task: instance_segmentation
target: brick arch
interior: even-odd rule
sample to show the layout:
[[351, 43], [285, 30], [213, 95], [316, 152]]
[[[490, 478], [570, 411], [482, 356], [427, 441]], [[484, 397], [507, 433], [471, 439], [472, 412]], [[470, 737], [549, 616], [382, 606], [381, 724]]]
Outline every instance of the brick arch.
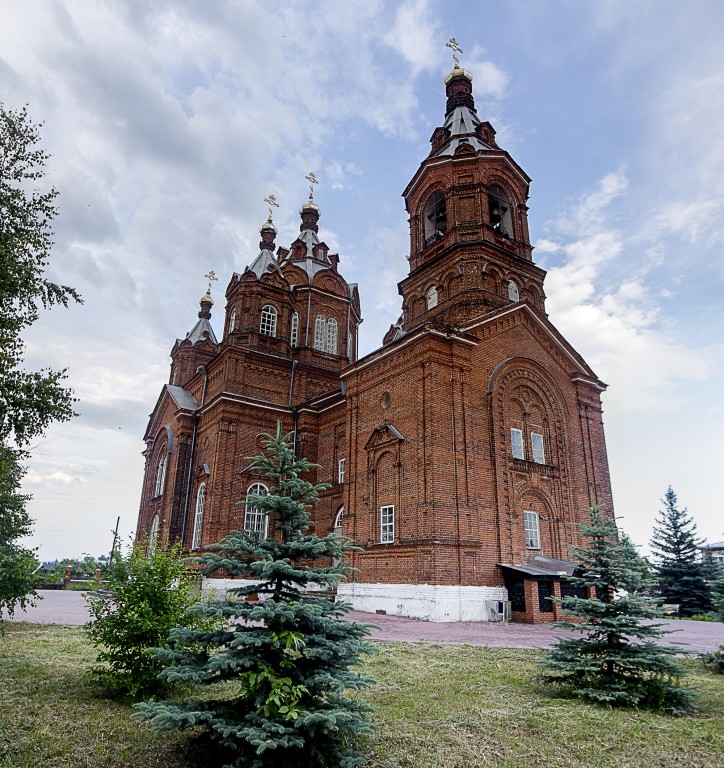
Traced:
[[[504, 274], [502, 269], [493, 264], [488, 263], [484, 264], [481, 272], [483, 285], [486, 288], [499, 295], [503, 295], [504, 293], [503, 287], [504, 283]], [[489, 281], [491, 284], [487, 284]]]

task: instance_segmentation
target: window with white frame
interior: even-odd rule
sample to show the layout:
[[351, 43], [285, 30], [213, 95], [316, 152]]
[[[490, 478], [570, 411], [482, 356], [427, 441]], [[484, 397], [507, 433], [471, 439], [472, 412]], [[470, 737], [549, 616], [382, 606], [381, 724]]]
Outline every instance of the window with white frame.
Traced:
[[381, 507], [380, 511], [381, 515], [381, 534], [380, 539], [381, 543], [392, 543], [394, 540], [395, 531], [394, 530], [394, 524], [395, 510], [394, 505], [387, 505]]
[[342, 458], [338, 460], [338, 469], [337, 482], [342, 485], [345, 481], [345, 460], [346, 459]]
[[329, 318], [327, 322], [327, 344], [326, 351], [331, 354], [337, 354], [337, 350], [338, 324], [335, 318]]
[[538, 513], [534, 511], [524, 511], [524, 521], [525, 543], [526, 549], [540, 549], [540, 542], [539, 519]]
[[272, 336], [272, 337], [276, 336], [277, 316], [277, 311], [275, 307], [271, 305], [265, 305], [262, 309], [261, 315], [260, 332], [263, 335]]
[[167, 455], [163, 455], [158, 462], [156, 470], [154, 490], [154, 497], [161, 495], [163, 493], [167, 463]]
[[235, 328], [236, 320], [236, 309], [234, 308], [231, 312], [229, 318], [229, 323], [228, 332], [229, 334], [233, 332]]
[[436, 286], [433, 285], [427, 290], [426, 295], [426, 309], [430, 309], [436, 307], [438, 303], [438, 292]]
[[532, 431], [531, 436], [532, 458], [534, 462], [541, 464], [545, 464], [545, 456], [543, 435]]
[[518, 284], [513, 280], [509, 280], [508, 285], [508, 295], [509, 299], [515, 302], [519, 301], [520, 295]]
[[335, 518], [334, 525], [335, 533], [340, 534], [342, 529], [344, 512], [344, 508], [342, 506], [337, 513]]
[[253, 500], [248, 499], [249, 496], [266, 496], [268, 493], [268, 488], [260, 483], [255, 483], [248, 488], [247, 495], [247, 502], [245, 507], [244, 526], [244, 533], [251, 538], [259, 539], [263, 539], [267, 538], [268, 528], [268, 515], [262, 509], [255, 505]]
[[326, 334], [326, 318], [322, 315], [317, 315], [315, 323], [314, 346], [315, 349], [323, 351], [325, 350]]
[[160, 519], [158, 514], [155, 514], [152, 519], [149, 530], [147, 546], [147, 552], [149, 556], [155, 552], [157, 545], [160, 523]]
[[299, 323], [299, 315], [296, 311], [292, 313], [291, 321], [290, 342], [293, 347], [298, 347]]
[[202, 483], [197, 492], [196, 506], [191, 547], [192, 550], [198, 549], [200, 545], [203, 522], [206, 489], [206, 485]]
[[523, 433], [521, 429], [511, 428], [510, 431], [512, 456], [517, 459], [524, 459], [525, 457], [523, 438]]

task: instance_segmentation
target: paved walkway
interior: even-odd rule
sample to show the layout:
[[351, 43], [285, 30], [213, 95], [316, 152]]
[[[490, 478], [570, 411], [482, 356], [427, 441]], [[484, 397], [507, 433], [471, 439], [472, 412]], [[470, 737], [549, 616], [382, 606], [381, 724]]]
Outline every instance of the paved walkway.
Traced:
[[[384, 641], [415, 642], [433, 642], [482, 646], [523, 648], [546, 647], [565, 632], [546, 625], [507, 624], [488, 622], [467, 622], [443, 623], [429, 622], [403, 617], [371, 614], [354, 611], [347, 615], [353, 620], [377, 625], [377, 629], [372, 630], [370, 639]], [[81, 592], [63, 591], [40, 591], [43, 599], [26, 611], [16, 611], [13, 621], [42, 624], [83, 625], [90, 619], [87, 604]], [[660, 619], [661, 623], [672, 629], [674, 633], [662, 639], [663, 643], [680, 646], [694, 653], [715, 651], [724, 641], [724, 624], [720, 623]]]

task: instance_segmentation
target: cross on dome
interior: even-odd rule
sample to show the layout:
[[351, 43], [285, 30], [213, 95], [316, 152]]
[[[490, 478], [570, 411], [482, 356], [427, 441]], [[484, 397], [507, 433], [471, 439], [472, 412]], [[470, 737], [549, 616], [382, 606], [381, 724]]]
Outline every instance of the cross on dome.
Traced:
[[457, 42], [455, 38], [453, 37], [446, 43], [446, 47], [448, 47], [451, 49], [454, 62], [455, 68], [459, 68], [459, 59], [457, 54], [464, 52]]
[[313, 200], [313, 195], [314, 185], [319, 183], [314, 172], [310, 171], [304, 178], [310, 182], [310, 186], [309, 201], [312, 202]]
[[279, 204], [276, 200], [275, 195], [271, 194], [269, 196], [264, 198], [264, 202], [266, 202], [269, 206], [269, 216], [268, 221], [271, 222], [272, 220], [272, 206], [278, 208]]

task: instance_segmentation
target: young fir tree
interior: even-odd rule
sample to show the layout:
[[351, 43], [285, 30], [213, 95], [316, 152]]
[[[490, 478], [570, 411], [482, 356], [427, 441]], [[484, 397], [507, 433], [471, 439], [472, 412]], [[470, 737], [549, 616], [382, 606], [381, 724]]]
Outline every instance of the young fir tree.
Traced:
[[666, 603], [679, 605], [679, 616], [689, 616], [710, 611], [713, 607], [708, 583], [709, 571], [706, 564], [702, 562], [698, 546], [704, 542], [697, 534], [696, 524], [687, 511], [678, 509], [676, 493], [669, 487], [663, 500], [664, 508], [659, 511], [650, 545], [653, 554], [655, 574], [661, 595]]
[[[269, 538], [256, 538], [235, 530], [201, 557], [205, 574], [219, 573], [256, 580], [231, 591], [233, 596], [192, 608], [208, 616], [225, 617], [229, 623], [219, 631], [207, 632], [177, 628], [171, 633], [167, 647], [156, 652], [167, 667], [162, 674], [169, 680], [209, 685], [232, 680], [235, 689], [222, 688], [218, 699], [212, 691], [195, 700], [152, 702], [136, 706], [140, 717], [151, 720], [158, 731], [199, 728], [202, 742], [220, 747], [219, 760], [230, 766], [305, 768], [353, 766], [363, 762], [355, 744], [360, 736], [372, 730], [364, 714], [371, 710], [354, 693], [374, 681], [353, 671], [363, 653], [371, 653], [372, 645], [365, 640], [369, 627], [341, 619], [351, 606], [309, 593], [308, 588], [334, 586], [350, 572], [344, 564], [320, 566], [319, 560], [338, 562], [351, 547], [337, 534], [322, 538], [308, 532], [312, 524], [307, 511], [317, 500], [322, 485], [314, 486], [299, 477], [312, 466], [304, 459], [297, 459], [279, 424], [275, 436], [264, 435], [267, 455], [253, 458], [255, 470], [270, 481], [269, 495], [250, 495], [245, 502], [268, 515]], [[262, 599], [247, 601], [254, 593]]]
[[573, 547], [570, 554], [580, 564], [580, 572], [569, 579], [576, 586], [596, 589], [594, 598], [564, 597], [561, 604], [567, 613], [582, 618], [582, 623], [560, 622], [556, 625], [579, 635], [561, 638], [550, 650], [541, 665], [543, 672], [539, 677], [542, 682], [555, 684], [585, 700], [609, 705], [645, 708], [681, 714], [693, 708], [693, 693], [679, 684], [684, 671], [672, 658], [682, 649], [657, 645], [654, 640], [668, 633], [660, 624], [650, 622], [657, 614], [653, 601], [642, 594], [648, 583], [641, 567], [632, 567], [632, 548], [619, 542], [616, 523], [596, 505], [589, 508], [590, 523], [581, 527], [582, 536], [589, 540], [586, 547]]

